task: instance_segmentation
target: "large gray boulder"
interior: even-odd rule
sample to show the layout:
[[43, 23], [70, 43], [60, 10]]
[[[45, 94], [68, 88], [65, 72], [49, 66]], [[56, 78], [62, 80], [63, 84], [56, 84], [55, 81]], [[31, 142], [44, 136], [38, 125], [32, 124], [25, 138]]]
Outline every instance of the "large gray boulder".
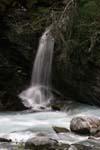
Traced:
[[26, 141], [25, 145], [25, 149], [27, 149], [32, 150], [30, 149], [35, 150], [68, 150], [68, 149], [70, 145], [68, 144], [60, 143], [57, 141], [48, 137], [47, 135], [39, 133], [40, 134], [38, 134], [34, 137], [29, 139], [29, 140]]
[[99, 133], [100, 127], [100, 120], [98, 118], [94, 117], [84, 117], [86, 116], [82, 117], [83, 116], [79, 117], [76, 117], [71, 120], [70, 127], [71, 131], [75, 132], [79, 134], [84, 134], [93, 135], [97, 134], [98, 131]]

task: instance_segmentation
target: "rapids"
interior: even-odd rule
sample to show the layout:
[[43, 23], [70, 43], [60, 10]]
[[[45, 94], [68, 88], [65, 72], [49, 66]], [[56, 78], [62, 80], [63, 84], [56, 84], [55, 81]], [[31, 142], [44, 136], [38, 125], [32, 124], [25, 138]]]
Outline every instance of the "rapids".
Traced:
[[[100, 117], [100, 109], [96, 107], [92, 106], [84, 105], [80, 104], [76, 105], [75, 104], [74, 102], [71, 110], [70, 108], [67, 112], [63, 111], [59, 112], [60, 111], [39, 112], [35, 113], [21, 112], [5, 112], [0, 113], [0, 137], [4, 137], [10, 139], [11, 139], [15, 142], [25, 141], [29, 138], [36, 136], [37, 133], [42, 133], [46, 134], [51, 137], [58, 140], [58, 141], [66, 143], [73, 143], [85, 140], [88, 137], [84, 136], [80, 136], [70, 133], [61, 134], [57, 135], [53, 129], [53, 126], [64, 127], [68, 129], [69, 129], [70, 121], [73, 117], [78, 116], [82, 116], [84, 115]], [[67, 108], [66, 109], [67, 111]]]

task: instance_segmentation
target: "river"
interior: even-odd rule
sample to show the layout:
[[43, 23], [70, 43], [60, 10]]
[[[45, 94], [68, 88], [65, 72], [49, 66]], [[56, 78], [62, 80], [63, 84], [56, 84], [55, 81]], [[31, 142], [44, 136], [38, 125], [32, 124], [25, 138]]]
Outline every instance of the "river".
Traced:
[[54, 126], [60, 127], [64, 127], [68, 129], [70, 128], [70, 121], [73, 117], [78, 116], [93, 116], [100, 117], [100, 109], [94, 106], [85, 105], [81, 104], [75, 105], [75, 103], [72, 103], [71, 108], [60, 111], [56, 111], [40, 112], [34, 112], [36, 113], [24, 111], [18, 112], [0, 112], [0, 137], [9, 138], [7, 139], [12, 139], [13, 142], [18, 142], [22, 141], [24, 142], [29, 138], [36, 136], [37, 133], [42, 133], [46, 134], [54, 139], [58, 139], [57, 140], [62, 142], [71, 144], [77, 142], [87, 139], [87, 137], [85, 136], [79, 136], [72, 133], [59, 134], [59, 136], [57, 135], [53, 129]]

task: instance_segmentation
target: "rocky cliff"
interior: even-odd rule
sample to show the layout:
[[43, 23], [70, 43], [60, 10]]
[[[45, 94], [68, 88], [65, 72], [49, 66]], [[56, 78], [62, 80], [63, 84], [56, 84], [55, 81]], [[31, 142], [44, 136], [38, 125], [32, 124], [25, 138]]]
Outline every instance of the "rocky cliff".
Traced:
[[[42, 33], [46, 27], [56, 20], [58, 20], [65, 8], [65, 7], [69, 0], [65, 0], [61, 1], [56, 0], [48, 1], [44, 0], [41, 2], [40, 0], [18, 1], [10, 1], [2, 0], [0, 3], [0, 52], [0, 110], [19, 110], [24, 108], [20, 100], [17, 96], [19, 93], [29, 85], [31, 73], [32, 65], [36, 52], [38, 44], [39, 39]], [[65, 14], [66, 20], [64, 25], [64, 29], [63, 27], [57, 30], [56, 36], [56, 40], [54, 52], [53, 63], [53, 72], [52, 76], [53, 80], [53, 87], [60, 91], [67, 99], [71, 99], [95, 105], [100, 105], [100, 4], [99, 0], [77, 0], [73, 2], [73, 6], [69, 8], [66, 16]]]

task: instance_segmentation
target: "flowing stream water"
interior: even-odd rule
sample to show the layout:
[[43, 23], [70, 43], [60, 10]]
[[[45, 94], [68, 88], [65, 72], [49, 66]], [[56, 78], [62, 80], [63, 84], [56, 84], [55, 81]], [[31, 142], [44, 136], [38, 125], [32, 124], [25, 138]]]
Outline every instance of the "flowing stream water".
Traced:
[[76, 105], [74, 104], [76, 103], [72, 103], [71, 109], [65, 112], [65, 111], [58, 112], [60, 111], [52, 112], [54, 111], [44, 112], [31, 113], [23, 112], [12, 112], [0, 113], [0, 137], [4, 137], [10, 139], [11, 139], [15, 142], [25, 141], [29, 138], [36, 136], [37, 133], [42, 133], [46, 134], [54, 139], [55, 139], [61, 142], [68, 143], [73, 143], [85, 140], [88, 138], [86, 136], [82, 136], [76, 135], [72, 133], [59, 134], [59, 135], [55, 133], [55, 132], [53, 129], [54, 126], [63, 127], [69, 129], [71, 119], [76, 116], [92, 116], [92, 115], [100, 118], [100, 109], [96, 107], [85, 105], [80, 104]]

